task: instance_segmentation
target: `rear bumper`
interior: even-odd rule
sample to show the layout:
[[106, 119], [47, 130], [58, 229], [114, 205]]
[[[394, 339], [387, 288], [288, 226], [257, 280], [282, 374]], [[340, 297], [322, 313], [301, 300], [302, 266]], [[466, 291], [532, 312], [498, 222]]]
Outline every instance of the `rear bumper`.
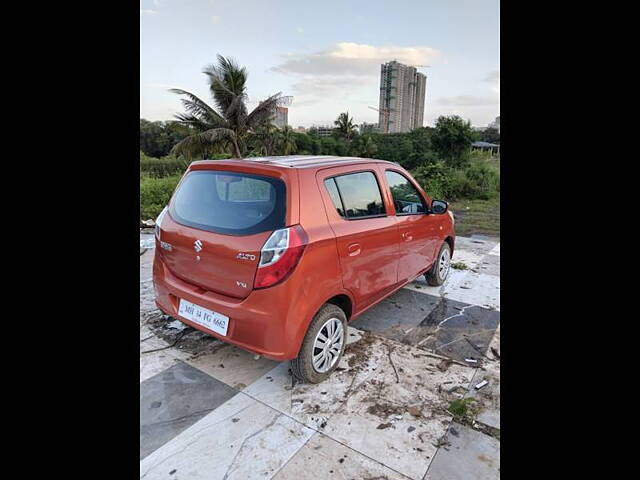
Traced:
[[[291, 283], [286, 281], [273, 287], [262, 290], [254, 290], [246, 299], [236, 299], [205, 290], [181, 280], [171, 273], [156, 253], [153, 268], [153, 280], [156, 297], [156, 305], [166, 314], [173, 317], [190, 326], [221, 340], [270, 359], [281, 361], [296, 358], [302, 340], [299, 333], [300, 318], [294, 318], [300, 315], [291, 307], [291, 300], [294, 295], [291, 291]], [[181, 298], [229, 317], [229, 324], [226, 337], [221, 335], [178, 315], [178, 303]]]

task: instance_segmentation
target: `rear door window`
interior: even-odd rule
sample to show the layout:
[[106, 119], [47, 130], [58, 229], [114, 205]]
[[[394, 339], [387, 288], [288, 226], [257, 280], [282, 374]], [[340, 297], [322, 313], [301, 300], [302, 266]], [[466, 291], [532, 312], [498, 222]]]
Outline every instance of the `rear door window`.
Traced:
[[396, 211], [396, 215], [421, 214], [426, 212], [426, 207], [420, 193], [406, 177], [394, 171], [386, 170], [386, 178], [390, 188]]
[[348, 219], [356, 219], [386, 215], [380, 189], [376, 178], [373, 172], [368, 171], [336, 176], [324, 181], [335, 208], [340, 215]]
[[199, 229], [220, 233], [235, 235], [248, 235], [278, 229], [284, 227], [286, 203], [285, 199], [286, 189], [283, 181], [275, 178], [250, 174], [208, 170], [188, 172], [175, 195], [169, 210], [172, 218], [179, 223]]

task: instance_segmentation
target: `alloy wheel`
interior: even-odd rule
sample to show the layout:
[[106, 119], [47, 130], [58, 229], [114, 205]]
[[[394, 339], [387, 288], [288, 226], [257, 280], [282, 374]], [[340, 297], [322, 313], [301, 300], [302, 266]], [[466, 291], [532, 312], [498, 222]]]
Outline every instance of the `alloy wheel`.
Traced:
[[331, 369], [339, 359], [344, 341], [344, 330], [342, 321], [340, 319], [333, 317], [323, 324], [316, 335], [313, 346], [312, 361], [314, 370], [319, 373], [324, 373]]

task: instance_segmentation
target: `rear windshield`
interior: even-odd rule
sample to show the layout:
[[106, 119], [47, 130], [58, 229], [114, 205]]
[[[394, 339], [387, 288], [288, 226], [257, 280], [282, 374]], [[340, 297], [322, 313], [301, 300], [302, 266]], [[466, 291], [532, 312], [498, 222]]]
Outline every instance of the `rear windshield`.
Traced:
[[248, 235], [283, 228], [285, 220], [285, 185], [283, 181], [275, 178], [249, 174], [207, 170], [209, 171], [191, 171], [183, 180], [172, 201], [169, 211], [173, 219], [182, 224], [196, 228], [214, 232], [235, 235]]

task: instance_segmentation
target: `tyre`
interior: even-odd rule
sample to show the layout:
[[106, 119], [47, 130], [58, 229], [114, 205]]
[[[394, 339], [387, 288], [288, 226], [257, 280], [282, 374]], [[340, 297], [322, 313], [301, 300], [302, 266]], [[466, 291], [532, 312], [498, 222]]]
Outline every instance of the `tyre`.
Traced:
[[443, 284], [447, 277], [450, 270], [451, 250], [449, 245], [447, 242], [443, 242], [438, 254], [437, 259], [430, 271], [425, 275], [427, 283], [432, 286], [438, 286]]
[[303, 383], [319, 383], [326, 379], [338, 365], [345, 349], [346, 343], [346, 316], [343, 310], [332, 304], [325, 304], [318, 312], [310, 324], [302, 344], [298, 357], [291, 361], [291, 369], [294, 376]]

